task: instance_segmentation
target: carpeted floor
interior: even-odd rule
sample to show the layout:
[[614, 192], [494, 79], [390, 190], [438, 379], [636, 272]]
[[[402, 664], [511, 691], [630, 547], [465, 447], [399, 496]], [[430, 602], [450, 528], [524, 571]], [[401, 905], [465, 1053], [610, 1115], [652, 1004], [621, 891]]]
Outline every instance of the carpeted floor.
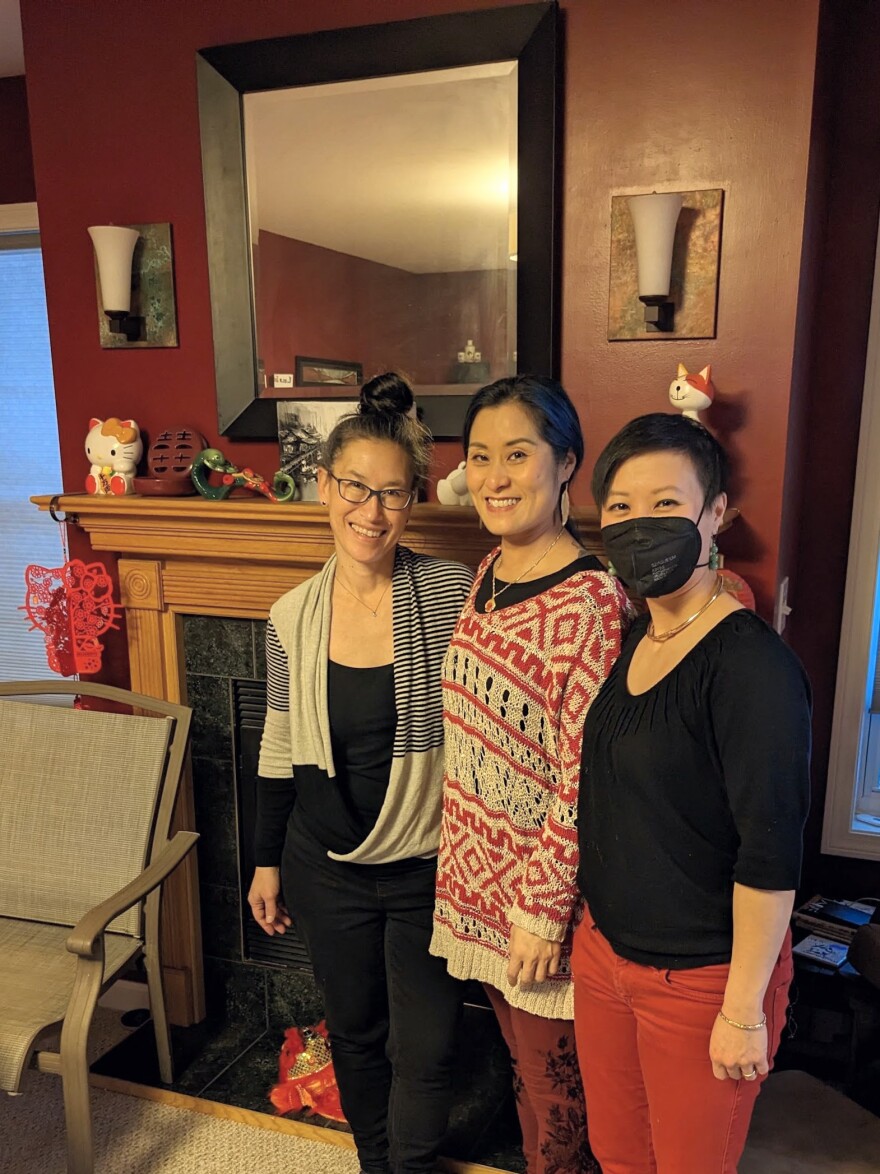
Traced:
[[[326, 1144], [102, 1089], [92, 1089], [97, 1174], [357, 1174], [358, 1164], [353, 1151]], [[877, 1174], [880, 1169], [880, 1119], [816, 1079], [800, 1071], [775, 1072], [759, 1098], [747, 1149], [739, 1168], [741, 1174]], [[0, 1096], [0, 1173], [5, 1174], [63, 1174], [67, 1165], [61, 1079], [31, 1070], [26, 1074], [21, 1097]], [[115, 1012], [99, 1009], [93, 1026], [91, 1054], [95, 1058], [125, 1035]]]
[[[359, 1164], [353, 1151], [257, 1128], [94, 1088], [92, 1098], [97, 1174], [264, 1174], [357, 1174]], [[60, 1079], [47, 1075], [34, 1073], [25, 1097], [0, 1097], [0, 1169], [6, 1174], [63, 1174], [67, 1167]]]
[[834, 1089], [804, 1072], [792, 1070], [772, 1074], [757, 1101], [746, 1152], [739, 1166], [739, 1174], [877, 1174], [880, 1169], [880, 1119]]
[[[96, 1146], [96, 1174], [356, 1174], [359, 1165], [353, 1152], [328, 1145], [100, 1089], [92, 1089], [92, 1099]], [[741, 1174], [876, 1174], [880, 1168], [880, 1120], [811, 1077], [799, 1072], [785, 1072], [774, 1075], [759, 1100], [748, 1148], [739, 1168]], [[28, 1076], [26, 1095], [18, 1098], [0, 1097], [0, 1169], [5, 1174], [65, 1174], [65, 1139], [60, 1079], [31, 1071]]]
[[[357, 1174], [359, 1164], [353, 1151], [145, 1100], [100, 1089], [91, 1089], [97, 1174], [277, 1174]], [[5, 1174], [63, 1174], [66, 1169], [66, 1139], [60, 1078], [29, 1069], [22, 1084], [23, 1095], [11, 1098], [0, 1093], [0, 1173]], [[119, 1013], [98, 1007], [90, 1037], [90, 1056], [92, 1060], [117, 1043], [127, 1033], [119, 1025]]]

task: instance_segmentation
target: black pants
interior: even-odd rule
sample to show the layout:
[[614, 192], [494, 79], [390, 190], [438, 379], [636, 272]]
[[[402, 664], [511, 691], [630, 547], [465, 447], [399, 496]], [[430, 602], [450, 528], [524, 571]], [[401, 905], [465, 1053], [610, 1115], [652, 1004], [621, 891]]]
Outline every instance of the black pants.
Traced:
[[322, 992], [342, 1106], [354, 1135], [361, 1167], [372, 1174], [421, 1174], [432, 1170], [447, 1124], [451, 1098], [455, 1039], [461, 1004], [462, 985], [448, 975], [444, 960], [429, 955], [436, 868], [434, 859], [403, 865], [359, 865], [331, 860], [313, 838], [292, 829], [288, 834], [282, 865], [282, 884], [288, 910], [307, 947]]

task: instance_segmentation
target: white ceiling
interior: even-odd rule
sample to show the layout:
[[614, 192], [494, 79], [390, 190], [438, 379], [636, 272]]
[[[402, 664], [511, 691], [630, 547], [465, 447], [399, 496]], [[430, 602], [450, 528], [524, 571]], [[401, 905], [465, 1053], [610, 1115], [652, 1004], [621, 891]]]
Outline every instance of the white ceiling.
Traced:
[[245, 98], [245, 131], [253, 237], [261, 229], [416, 273], [496, 269], [508, 266], [510, 214], [516, 203], [516, 63], [506, 63], [254, 94]]
[[0, 0], [0, 77], [16, 76], [25, 73], [19, 4], [19, 0]]

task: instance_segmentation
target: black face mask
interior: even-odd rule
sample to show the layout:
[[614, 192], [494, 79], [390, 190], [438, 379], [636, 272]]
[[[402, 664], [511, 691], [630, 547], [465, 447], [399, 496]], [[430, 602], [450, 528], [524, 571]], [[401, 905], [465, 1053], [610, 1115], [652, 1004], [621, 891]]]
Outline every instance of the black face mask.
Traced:
[[702, 547], [702, 538], [697, 526], [690, 518], [673, 516], [634, 518], [604, 526], [601, 530], [603, 545], [616, 573], [628, 590], [645, 598], [655, 598], [673, 593], [686, 584], [699, 564]]

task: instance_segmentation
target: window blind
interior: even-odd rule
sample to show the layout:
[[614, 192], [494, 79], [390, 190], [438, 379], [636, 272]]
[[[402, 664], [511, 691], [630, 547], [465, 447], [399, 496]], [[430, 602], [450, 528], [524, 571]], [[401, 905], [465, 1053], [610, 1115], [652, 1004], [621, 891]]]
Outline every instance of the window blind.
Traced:
[[50, 678], [42, 632], [32, 631], [26, 613], [21, 609], [25, 598], [25, 567], [31, 563], [57, 568], [63, 560], [60, 527], [28, 501], [32, 494], [61, 491], [61, 476], [57, 424], [41, 253], [37, 234], [0, 234], [0, 680]]

